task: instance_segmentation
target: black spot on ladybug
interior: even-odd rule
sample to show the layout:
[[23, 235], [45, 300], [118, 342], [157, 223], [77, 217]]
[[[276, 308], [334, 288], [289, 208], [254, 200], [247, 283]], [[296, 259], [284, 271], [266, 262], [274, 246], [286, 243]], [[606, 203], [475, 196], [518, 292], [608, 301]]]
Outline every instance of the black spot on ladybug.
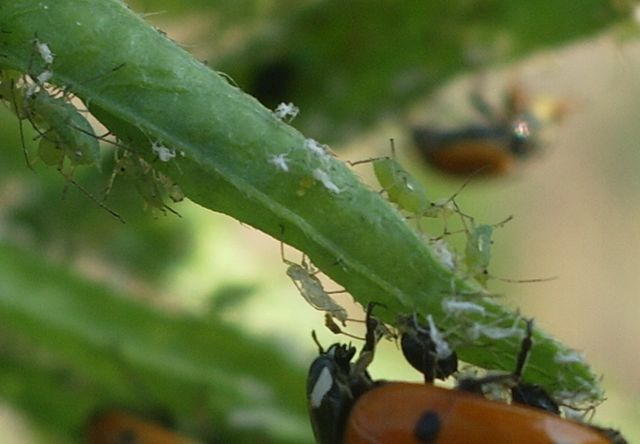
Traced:
[[414, 430], [414, 436], [420, 443], [429, 444], [435, 443], [441, 428], [441, 421], [436, 411], [426, 411], [419, 419]]

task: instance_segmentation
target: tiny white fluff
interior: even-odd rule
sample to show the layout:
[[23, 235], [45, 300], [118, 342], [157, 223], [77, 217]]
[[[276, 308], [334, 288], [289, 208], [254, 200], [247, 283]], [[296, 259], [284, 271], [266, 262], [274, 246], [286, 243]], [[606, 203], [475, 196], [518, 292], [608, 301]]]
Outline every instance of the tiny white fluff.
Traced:
[[151, 147], [153, 151], [158, 157], [162, 162], [167, 162], [176, 156], [175, 150], [168, 148], [158, 141], [153, 141]]
[[427, 315], [427, 319], [429, 326], [429, 334], [436, 347], [436, 357], [440, 359], [444, 359], [448, 357], [453, 353], [449, 345], [446, 341], [443, 336], [437, 328], [435, 324], [431, 315]]
[[37, 76], [36, 81], [39, 85], [41, 85], [49, 81], [53, 75], [52, 71], [48, 70], [45, 70]]
[[476, 304], [472, 302], [462, 301], [451, 299], [443, 299], [442, 304], [443, 311], [449, 314], [467, 314], [472, 313], [481, 314], [481, 315], [485, 314], [485, 308], [480, 305]]
[[327, 152], [325, 146], [319, 143], [315, 140], [311, 138], [307, 138], [306, 140], [305, 138], [305, 145], [304, 143], [305, 148], [314, 154], [319, 157], [323, 157], [327, 156]]
[[292, 103], [280, 103], [273, 112], [278, 119], [283, 120], [291, 121], [296, 117], [299, 112], [299, 108]]
[[331, 192], [335, 194], [341, 193], [341, 189], [334, 183], [326, 172], [318, 168], [313, 170], [313, 176], [316, 180], [320, 181], [325, 188]]
[[554, 362], [559, 364], [584, 363], [584, 358], [583, 354], [577, 351], [570, 351], [563, 353], [558, 351], [554, 357]]
[[269, 163], [273, 164], [276, 168], [284, 172], [288, 172], [289, 170], [287, 155], [286, 153], [280, 153], [282, 154], [273, 155], [268, 159]]
[[467, 334], [468, 338], [472, 340], [476, 340], [483, 336], [495, 340], [500, 340], [505, 339], [511, 337], [520, 335], [520, 331], [514, 326], [509, 328], [493, 327], [483, 325], [479, 324], [475, 324], [467, 330]]
[[[456, 264], [454, 255], [449, 249], [444, 239], [439, 239], [432, 243], [432, 249], [436, 256], [441, 260], [444, 265], [450, 269], [455, 269]], [[407, 183], [407, 186], [411, 185]]]
[[38, 52], [40, 56], [46, 64], [52, 64], [54, 59], [54, 55], [47, 44], [43, 43], [36, 39], [35, 41], [35, 45]]

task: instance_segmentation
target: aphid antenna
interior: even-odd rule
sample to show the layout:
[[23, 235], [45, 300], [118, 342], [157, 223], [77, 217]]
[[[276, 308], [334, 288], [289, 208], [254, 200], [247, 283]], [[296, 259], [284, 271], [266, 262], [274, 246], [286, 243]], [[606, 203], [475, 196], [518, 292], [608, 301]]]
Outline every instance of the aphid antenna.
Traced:
[[[325, 313], [325, 325], [332, 333], [337, 334], [341, 334], [356, 340], [363, 341], [367, 338], [364, 337], [360, 337], [345, 331], [341, 329], [334, 319], [329, 313]], [[365, 322], [360, 320], [356, 320], [348, 318], [347, 321], [360, 322]]]
[[[92, 82], [99, 79], [107, 76], [125, 67], [127, 63], [123, 62], [108, 70], [104, 72], [100, 73], [76, 83], [73, 85], [84, 85]], [[62, 92], [64, 96], [69, 96], [67, 95], [73, 94], [70, 90], [70, 85], [62, 87], [55, 87]], [[29, 76], [33, 79], [31, 75]]]
[[70, 125], [70, 129], [71, 128], [81, 133], [94, 138], [100, 141], [118, 148], [131, 153], [135, 153], [135, 150], [129, 146], [118, 142], [111, 139], [111, 137], [115, 135], [109, 131], [102, 135], [97, 135], [75, 125]]
[[497, 277], [492, 275], [489, 275], [490, 278], [507, 283], [534, 283], [545, 282], [554, 280], [558, 279], [558, 276], [554, 276], [542, 278], [522, 279], [513, 279]]
[[509, 222], [514, 219], [514, 215], [510, 215], [501, 221], [493, 224], [492, 226], [495, 228], [502, 228]]
[[[350, 166], [354, 166], [362, 164], [374, 162], [380, 160], [396, 159], [396, 155], [395, 144], [394, 138], [389, 138], [390, 146], [391, 156], [382, 156], [355, 161], [346, 161]], [[384, 190], [380, 191], [384, 193]]]
[[[59, 168], [58, 170], [68, 183], [70, 183], [73, 185], [92, 201], [101, 208], [110, 214], [124, 224], [126, 221], [117, 212], [110, 208], [102, 202], [97, 199], [85, 188], [73, 179], [72, 175], [67, 175]], [[67, 187], [66, 184], [63, 193], [63, 199], [66, 192]]]
[[377, 157], [365, 159], [357, 161], [351, 161], [347, 160], [346, 163], [351, 166], [355, 166], [367, 163], [376, 162], [374, 161], [381, 160], [390, 159], [390, 157], [388, 156], [379, 156], [381, 157]]
[[[488, 168], [487, 166], [483, 166], [472, 173], [467, 177], [461, 185], [444, 203], [445, 204], [449, 203], [454, 201], [457, 196], [463, 191], [474, 178]], [[466, 216], [472, 219], [470, 216]]]

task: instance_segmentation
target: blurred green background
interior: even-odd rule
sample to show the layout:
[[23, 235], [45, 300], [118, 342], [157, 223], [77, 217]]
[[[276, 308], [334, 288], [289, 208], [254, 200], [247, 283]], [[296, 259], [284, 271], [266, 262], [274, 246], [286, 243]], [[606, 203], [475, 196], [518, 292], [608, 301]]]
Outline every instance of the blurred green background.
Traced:
[[[640, 287], [640, 203], [639, 96], [640, 52], [632, 4], [585, 0], [579, 7], [567, 2], [452, 1], [342, 2], [331, 0], [279, 1], [129, 1], [131, 7], [199, 58], [227, 74], [271, 109], [281, 102], [294, 102], [302, 111], [292, 124], [310, 137], [328, 144], [343, 159], [356, 160], [388, 154], [388, 138], [395, 137], [401, 160], [422, 179], [435, 198], [451, 195], [462, 183], [418, 163], [407, 133], [411, 124], [462, 125], [474, 118], [467, 96], [478, 88], [495, 104], [514, 79], [533, 96], [548, 96], [568, 102], [570, 113], [551, 130], [540, 154], [524, 162], [509, 176], [472, 181], [458, 199], [465, 211], [490, 224], [513, 213], [515, 220], [496, 232], [491, 272], [510, 279], [558, 276], [554, 281], [524, 285], [491, 281], [491, 289], [567, 344], [583, 352], [602, 377], [608, 400], [596, 411], [595, 422], [621, 428], [632, 443], [640, 438], [640, 391], [638, 347], [640, 309], [635, 291]], [[322, 327], [322, 314], [307, 306], [285, 275], [277, 242], [230, 219], [184, 202], [173, 206], [182, 217], [147, 210], [126, 179], [118, 178], [106, 202], [128, 222], [123, 226], [55, 172], [37, 165], [35, 174], [24, 163], [17, 121], [3, 109], [0, 118], [2, 153], [0, 189], [0, 331], [0, 419], [4, 442], [66, 442], [81, 439], [84, 422], [98, 409], [115, 406], [151, 417], [170, 416], [177, 429], [200, 439], [227, 442], [311, 442], [303, 397], [306, 368], [316, 352], [309, 330], [316, 329], [324, 345], [337, 339]], [[374, 377], [418, 380], [391, 344], [385, 344], [372, 369]], [[114, 163], [107, 155], [101, 172], [78, 169], [75, 179], [100, 200]], [[33, 132], [24, 127], [26, 144], [33, 151]], [[357, 171], [374, 186], [367, 166]], [[339, 300], [360, 316], [347, 296]], [[288, 250], [287, 257], [295, 261], [300, 254]]]

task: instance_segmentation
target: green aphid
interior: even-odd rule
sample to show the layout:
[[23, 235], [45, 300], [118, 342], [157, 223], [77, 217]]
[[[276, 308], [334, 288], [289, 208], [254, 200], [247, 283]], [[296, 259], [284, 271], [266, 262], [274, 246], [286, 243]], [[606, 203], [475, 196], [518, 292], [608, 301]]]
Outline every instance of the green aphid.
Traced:
[[492, 225], [482, 224], [474, 227], [468, 235], [465, 251], [465, 264], [470, 275], [484, 285], [487, 281], [489, 277], [487, 269], [489, 265], [491, 256], [492, 236], [494, 227]]
[[72, 165], [99, 165], [100, 157], [100, 148], [98, 138], [89, 122], [76, 108], [63, 97], [58, 98], [53, 97], [43, 90], [39, 90], [25, 98], [25, 110], [29, 119], [40, 133], [41, 137], [38, 153], [43, 162], [49, 165], [60, 165], [65, 157], [69, 158]]
[[373, 160], [373, 167], [376, 178], [387, 194], [389, 201], [395, 203], [400, 208], [410, 213], [417, 215], [421, 215], [431, 208], [431, 202], [427, 197], [427, 192], [420, 182], [418, 181], [403, 168], [398, 161], [390, 157], [384, 157]]
[[168, 211], [180, 216], [177, 212], [167, 205], [165, 200], [167, 197], [174, 202], [178, 202], [184, 199], [184, 194], [178, 185], [172, 181], [169, 177], [157, 170], [149, 163], [139, 156], [131, 151], [121, 150], [121, 156], [116, 155], [116, 164], [111, 178], [107, 187], [106, 195], [110, 192], [113, 183], [117, 175], [125, 175], [133, 181], [136, 190], [145, 202], [146, 206], [164, 212]]
[[325, 290], [320, 280], [314, 273], [310, 267], [304, 260], [302, 265], [291, 262], [283, 258], [288, 267], [286, 272], [304, 299], [313, 307], [318, 310], [323, 311], [332, 317], [338, 319], [344, 326], [348, 318], [347, 311], [332, 298], [329, 292]]
[[392, 140], [391, 145], [392, 156], [388, 156], [360, 161], [350, 163], [354, 165], [369, 162], [373, 164], [374, 173], [378, 182], [386, 193], [389, 201], [395, 204], [402, 210], [418, 218], [427, 217], [441, 217], [445, 218], [455, 213], [463, 215], [457, 207], [454, 199], [460, 190], [450, 197], [433, 201], [429, 199], [426, 188], [395, 159], [395, 148]]

